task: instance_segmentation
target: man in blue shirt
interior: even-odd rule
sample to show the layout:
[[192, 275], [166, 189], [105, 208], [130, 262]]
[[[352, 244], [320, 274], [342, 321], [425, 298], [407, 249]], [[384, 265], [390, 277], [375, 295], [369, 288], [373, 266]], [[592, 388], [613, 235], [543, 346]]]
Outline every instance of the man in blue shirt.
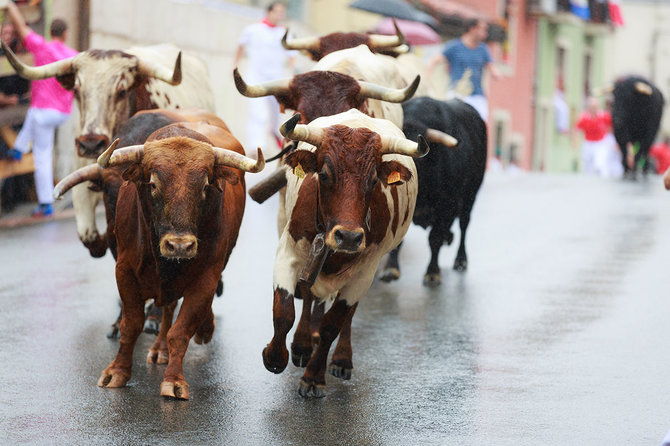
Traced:
[[427, 77], [430, 82], [432, 72], [437, 64], [441, 62], [447, 63], [450, 78], [449, 91], [448, 97], [458, 97], [473, 106], [479, 113], [482, 118], [486, 121], [488, 117], [488, 103], [482, 87], [482, 80], [484, 69], [488, 69], [493, 77], [497, 79], [499, 75], [493, 63], [488, 47], [483, 43], [488, 35], [488, 25], [484, 20], [471, 19], [465, 22], [466, 31], [460, 38], [449, 41], [442, 52], [434, 57], [429, 63], [427, 69]]

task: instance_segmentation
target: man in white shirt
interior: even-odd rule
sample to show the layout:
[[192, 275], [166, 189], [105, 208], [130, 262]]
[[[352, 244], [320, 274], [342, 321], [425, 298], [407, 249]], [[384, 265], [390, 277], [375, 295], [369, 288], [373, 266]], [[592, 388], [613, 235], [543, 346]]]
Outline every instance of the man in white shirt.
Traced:
[[[260, 83], [286, 77], [285, 72], [285, 66], [291, 57], [291, 53], [283, 48], [281, 41], [286, 29], [278, 25], [285, 19], [286, 7], [281, 2], [272, 2], [267, 8], [266, 17], [261, 21], [248, 26], [244, 29], [239, 41], [239, 45], [234, 60], [234, 66], [237, 66], [244, 52], [247, 57], [247, 65], [244, 78], [250, 83]], [[247, 149], [254, 154], [256, 147], [267, 147], [267, 135], [269, 131], [281, 147], [281, 139], [278, 135], [279, 121], [279, 105], [274, 96], [249, 99], [249, 117], [247, 123]]]

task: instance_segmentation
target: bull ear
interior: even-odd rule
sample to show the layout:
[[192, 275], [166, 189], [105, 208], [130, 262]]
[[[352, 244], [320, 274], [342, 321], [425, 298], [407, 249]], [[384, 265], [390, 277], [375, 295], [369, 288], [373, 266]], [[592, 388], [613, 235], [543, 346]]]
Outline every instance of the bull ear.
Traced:
[[238, 184], [239, 180], [238, 175], [229, 168], [222, 166], [216, 166], [214, 173], [214, 184], [217, 189], [222, 192], [223, 190], [223, 183], [224, 181], [232, 185]]
[[56, 76], [56, 78], [63, 88], [67, 90], [71, 90], [74, 88], [75, 78], [74, 73], [70, 73], [68, 74], [63, 75], [59, 76]]
[[315, 173], [317, 169], [317, 160], [316, 153], [306, 150], [297, 150], [286, 157], [285, 163], [291, 167], [291, 169], [295, 169], [299, 166], [303, 173], [307, 174], [310, 173]]
[[122, 176], [123, 180], [135, 182], [141, 181], [142, 177], [142, 172], [141, 168], [139, 164], [130, 164], [128, 168], [124, 170]]
[[397, 161], [387, 161], [382, 163], [378, 173], [378, 177], [385, 186], [398, 186], [411, 179], [412, 175], [411, 171]]

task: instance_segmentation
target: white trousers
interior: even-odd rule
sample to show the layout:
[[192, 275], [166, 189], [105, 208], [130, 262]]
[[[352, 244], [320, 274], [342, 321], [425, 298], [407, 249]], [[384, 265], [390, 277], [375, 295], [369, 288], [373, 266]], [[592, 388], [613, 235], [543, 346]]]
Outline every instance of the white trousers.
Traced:
[[65, 122], [69, 115], [53, 109], [40, 109], [31, 107], [28, 111], [22, 127], [15, 142], [14, 148], [24, 154], [30, 151], [31, 141], [35, 168], [34, 175], [37, 195], [39, 204], [46, 204], [53, 203], [53, 155], [54, 137], [56, 128]]
[[266, 153], [270, 153], [276, 150], [274, 139], [268, 144], [268, 133], [279, 134], [279, 105], [274, 96], [265, 96], [267, 97], [253, 98], [249, 98], [249, 114], [247, 122], [247, 145], [245, 148], [247, 155], [255, 156], [258, 146]]
[[486, 124], [488, 121], [488, 117], [489, 113], [488, 106], [488, 101], [486, 97], [482, 95], [475, 95], [465, 96], [457, 94], [454, 90], [447, 90], [446, 100], [457, 98], [470, 105], [477, 111], [482, 119]]

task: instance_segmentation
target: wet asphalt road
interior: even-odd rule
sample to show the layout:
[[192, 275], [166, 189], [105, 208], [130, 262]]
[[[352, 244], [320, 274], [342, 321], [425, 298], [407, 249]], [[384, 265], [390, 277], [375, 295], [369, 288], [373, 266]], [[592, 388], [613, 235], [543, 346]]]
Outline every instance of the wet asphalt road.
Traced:
[[260, 352], [271, 337], [272, 268], [276, 243], [276, 198], [262, 207], [249, 200], [240, 238], [224, 276], [225, 295], [215, 300], [216, 330], [212, 343], [202, 346], [191, 343], [183, 366], [192, 398], [188, 401], [167, 400], [158, 395], [164, 366], [146, 365], [143, 358], [154, 337], [144, 333], [137, 344], [132, 379], [124, 389], [99, 389], [95, 382], [116, 353], [118, 344], [104, 337], [118, 310], [112, 256], [92, 260], [77, 239], [73, 219], [0, 230], [0, 377], [0, 443], [40, 444], [421, 445], [659, 444], [670, 425], [670, 367], [668, 251], [670, 247], [670, 197], [657, 177], [635, 183], [574, 176], [489, 174], [476, 203], [468, 235], [469, 271], [460, 274], [451, 270], [457, 244], [444, 248], [440, 260], [445, 283], [434, 290], [420, 284], [428, 259], [427, 232], [412, 226], [401, 254], [402, 278], [394, 284], [375, 283], [359, 307], [353, 326], [354, 370], [351, 382], [327, 376], [327, 397], [303, 400], [296, 392], [302, 370], [291, 365], [279, 376], [265, 371]]

